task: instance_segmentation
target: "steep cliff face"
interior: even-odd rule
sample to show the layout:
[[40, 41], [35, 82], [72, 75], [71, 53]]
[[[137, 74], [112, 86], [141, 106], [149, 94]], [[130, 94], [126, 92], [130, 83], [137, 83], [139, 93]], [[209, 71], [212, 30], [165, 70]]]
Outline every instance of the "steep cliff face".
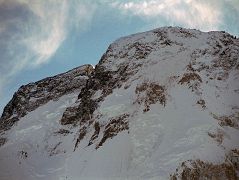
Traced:
[[89, 65], [81, 67], [63, 74], [21, 87], [4, 110], [1, 120], [0, 156], [4, 158], [0, 158], [0, 177], [7, 179], [71, 179], [88, 178], [97, 179], [101, 178], [136, 179], [198, 179], [202, 178], [231, 179], [238, 179], [239, 118], [239, 40], [225, 32], [203, 32], [188, 29], [167, 27], [133, 35], [119, 39], [112, 43], [94, 69]]

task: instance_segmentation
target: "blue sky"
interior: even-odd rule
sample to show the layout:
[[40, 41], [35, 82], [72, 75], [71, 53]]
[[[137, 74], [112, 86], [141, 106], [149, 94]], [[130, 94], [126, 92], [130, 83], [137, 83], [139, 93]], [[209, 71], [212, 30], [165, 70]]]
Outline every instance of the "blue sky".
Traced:
[[178, 26], [199, 29], [203, 31], [220, 30], [224, 30], [234, 35], [239, 36], [239, 0], [60, 0], [0, 0], [0, 113], [6, 104], [11, 98], [13, 94], [21, 85], [36, 81], [48, 76], [54, 75], [68, 70], [83, 64], [96, 64], [111, 42], [122, 36], [164, 26]]

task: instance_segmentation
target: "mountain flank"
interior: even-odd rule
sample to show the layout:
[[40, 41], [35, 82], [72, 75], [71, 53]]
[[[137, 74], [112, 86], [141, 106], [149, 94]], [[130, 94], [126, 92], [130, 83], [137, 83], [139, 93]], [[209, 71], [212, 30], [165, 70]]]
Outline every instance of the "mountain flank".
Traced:
[[145, 179], [198, 180], [202, 179], [237, 180], [239, 175], [239, 39], [223, 31], [203, 32], [198, 30], [175, 27], [164, 27], [145, 32], [131, 35], [118, 39], [110, 45], [96, 66], [84, 65], [64, 73], [22, 86], [13, 96], [12, 100], [7, 104], [0, 119], [0, 179], [127, 179]]

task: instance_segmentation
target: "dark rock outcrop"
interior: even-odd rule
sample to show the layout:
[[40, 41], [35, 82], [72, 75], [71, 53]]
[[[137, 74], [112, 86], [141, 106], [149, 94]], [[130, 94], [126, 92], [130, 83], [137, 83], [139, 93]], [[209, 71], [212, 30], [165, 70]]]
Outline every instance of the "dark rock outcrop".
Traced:
[[20, 118], [24, 116], [29, 112], [34, 110], [40, 106], [47, 103], [51, 100], [56, 100], [60, 97], [64, 95], [72, 92], [76, 90], [80, 91], [85, 85], [89, 76], [93, 73], [94, 69], [91, 65], [85, 65], [78, 67], [67, 72], [51, 77], [49, 77], [34, 83], [30, 83], [26, 85], [21, 86], [18, 91], [14, 94], [12, 99], [6, 106], [0, 119], [0, 131], [10, 129]]

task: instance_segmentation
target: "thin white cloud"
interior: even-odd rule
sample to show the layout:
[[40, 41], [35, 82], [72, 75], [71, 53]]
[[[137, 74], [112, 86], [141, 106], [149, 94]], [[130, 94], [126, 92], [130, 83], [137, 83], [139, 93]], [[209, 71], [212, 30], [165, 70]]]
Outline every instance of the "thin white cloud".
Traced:
[[71, 0], [71, 7], [70, 5], [71, 16], [75, 18], [68, 18], [69, 23], [73, 26], [73, 28], [78, 30], [79, 31], [85, 31], [88, 29], [93, 17], [98, 6], [97, 5], [94, 1], [90, 0], [85, 1], [77, 0]]
[[94, 5], [88, 3], [80, 0], [51, 0], [47, 1], [43, 0], [0, 0], [0, 52], [1, 56], [0, 61], [0, 100], [4, 88], [10, 80], [16, 76], [16, 74], [27, 68], [32, 68], [37, 67], [48, 62], [55, 53], [67, 36], [67, 35], [73, 28], [79, 31], [84, 30], [91, 20], [95, 9]]
[[191, 28], [198, 28], [202, 30], [212, 30], [216, 29], [220, 26], [222, 18], [221, 10], [217, 5], [217, 1], [213, 0], [208, 4], [208, 1], [196, 0], [147, 0], [149, 1], [143, 0], [137, 1], [129, 1], [122, 3], [116, 3], [114, 2], [113, 6], [116, 7], [124, 12], [139, 16], [143, 18], [160, 18], [160, 19], [164, 18], [169, 24], [174, 25], [180, 25]]
[[52, 55], [53, 55], [64, 40], [67, 32], [66, 25], [67, 14], [68, 6], [67, 2], [64, 0], [59, 3], [59, 1], [54, 1], [50, 2], [53, 4], [45, 3], [48, 1], [42, 1], [45, 2], [40, 4], [34, 5], [30, 5], [30, 7], [33, 11], [39, 18], [40, 16], [40, 27], [44, 27], [43, 28], [39, 35], [34, 34], [30, 37], [28, 39], [24, 40], [24, 44], [28, 47], [29, 50], [33, 52], [36, 57], [32, 63], [30, 63], [31, 65], [36, 66], [40, 65], [47, 62]]

